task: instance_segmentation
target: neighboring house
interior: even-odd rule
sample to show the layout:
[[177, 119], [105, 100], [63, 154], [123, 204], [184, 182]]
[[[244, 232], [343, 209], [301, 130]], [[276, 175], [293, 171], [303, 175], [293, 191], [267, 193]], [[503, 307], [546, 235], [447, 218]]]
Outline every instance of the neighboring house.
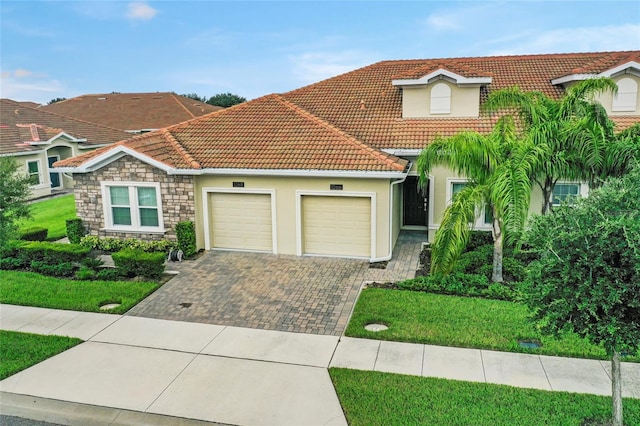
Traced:
[[[524, 90], [539, 90], [556, 99], [562, 96], [566, 87], [576, 81], [597, 76], [609, 76], [620, 84], [618, 96], [603, 95], [601, 101], [621, 129], [640, 121], [638, 85], [640, 81], [640, 51], [620, 52], [384, 61], [283, 94], [273, 94], [57, 163], [58, 170], [74, 175], [77, 210], [93, 235], [147, 238], [175, 238], [175, 224], [190, 219], [195, 225], [199, 249], [251, 250], [294, 255], [315, 255], [363, 258], [373, 262], [389, 259], [401, 228], [426, 230], [432, 238], [448, 202], [466, 180], [443, 167], [432, 170], [425, 193], [419, 191], [415, 161], [422, 148], [436, 138], [469, 129], [488, 134], [496, 120], [480, 112], [480, 106], [492, 90], [518, 85]], [[582, 190], [580, 184], [567, 182], [555, 196], [557, 200]], [[532, 210], [539, 210], [540, 194], [533, 195]], [[475, 227], [489, 229], [482, 215]]]
[[27, 102], [17, 102], [7, 99], [0, 99], [0, 156], [7, 156], [15, 158], [25, 174], [29, 174], [32, 184], [32, 199], [49, 195], [54, 191], [72, 188], [73, 184], [70, 176], [49, 169], [54, 162], [76, 156], [86, 152], [134, 136], [123, 131], [54, 114], [32, 106]]
[[43, 110], [123, 130], [132, 133], [143, 133], [166, 127], [223, 109], [218, 106], [214, 106], [173, 93], [165, 92], [157, 92], [155, 93], [121, 93], [84, 95], [47, 105], [42, 107]]

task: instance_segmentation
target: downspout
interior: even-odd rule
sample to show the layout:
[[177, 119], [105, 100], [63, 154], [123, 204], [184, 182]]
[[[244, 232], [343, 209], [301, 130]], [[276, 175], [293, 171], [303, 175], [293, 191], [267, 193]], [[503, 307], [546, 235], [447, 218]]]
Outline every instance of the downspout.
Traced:
[[376, 261], [387, 261], [391, 259], [392, 255], [393, 243], [392, 239], [393, 229], [393, 186], [403, 183], [407, 178], [412, 166], [413, 165], [409, 162], [407, 166], [407, 172], [404, 177], [395, 181], [390, 184], [391, 189], [390, 193], [389, 212], [389, 240], [388, 255], [382, 258], [376, 259]]

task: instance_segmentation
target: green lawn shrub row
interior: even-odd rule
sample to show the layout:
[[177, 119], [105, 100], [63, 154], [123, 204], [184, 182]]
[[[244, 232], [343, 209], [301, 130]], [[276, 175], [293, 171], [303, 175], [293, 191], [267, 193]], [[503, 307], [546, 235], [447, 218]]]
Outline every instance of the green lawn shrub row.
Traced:
[[21, 269], [33, 271], [46, 275], [67, 277], [72, 276], [80, 263], [88, 257], [90, 249], [76, 244], [62, 244], [49, 242], [33, 241], [29, 242], [25, 241], [11, 241], [4, 246], [0, 255], [0, 269], [9, 270]]
[[517, 296], [517, 292], [513, 285], [508, 283], [491, 283], [485, 275], [455, 272], [448, 275], [438, 274], [423, 276], [398, 282], [396, 285], [397, 289], [427, 292], [440, 294], [487, 298], [499, 300], [516, 300]]
[[146, 252], [139, 249], [125, 249], [112, 254], [112, 257], [116, 266], [125, 277], [133, 277], [140, 276], [152, 279], [159, 279], [164, 272], [165, 266], [165, 261], [166, 257], [164, 253], [156, 252]]
[[177, 243], [169, 240], [145, 241], [139, 240], [134, 238], [122, 239], [114, 237], [106, 237], [102, 238], [97, 236], [87, 235], [81, 238], [80, 244], [91, 249], [99, 250], [113, 253], [125, 249], [141, 250], [147, 252], [161, 252], [167, 254], [169, 250], [177, 248]]
[[19, 239], [26, 241], [45, 241], [47, 237], [48, 232], [48, 228], [39, 227], [31, 227], [21, 230], [20, 233]]

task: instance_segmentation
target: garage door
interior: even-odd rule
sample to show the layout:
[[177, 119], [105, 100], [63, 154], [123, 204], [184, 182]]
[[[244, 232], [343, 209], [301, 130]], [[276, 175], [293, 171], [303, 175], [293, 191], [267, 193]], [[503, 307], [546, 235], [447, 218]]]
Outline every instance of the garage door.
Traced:
[[210, 223], [212, 247], [217, 248], [246, 250], [273, 251], [272, 238], [272, 227], [271, 196], [267, 194], [221, 193], [212, 193], [210, 197]]
[[371, 199], [366, 197], [316, 196], [302, 196], [302, 204], [303, 252], [307, 254], [330, 255], [353, 257], [364, 257], [369, 258], [371, 254]]

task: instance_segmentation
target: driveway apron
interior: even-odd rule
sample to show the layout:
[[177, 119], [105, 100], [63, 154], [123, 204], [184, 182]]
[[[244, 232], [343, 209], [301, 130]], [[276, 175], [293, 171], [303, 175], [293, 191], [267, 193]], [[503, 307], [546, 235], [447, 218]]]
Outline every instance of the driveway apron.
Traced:
[[185, 261], [179, 264], [170, 264], [167, 268], [179, 270], [179, 274], [131, 310], [127, 315], [174, 320], [293, 332], [329, 335], [341, 335], [345, 328], [362, 284], [367, 281], [381, 281], [411, 278], [415, 273], [421, 241], [426, 239], [425, 233], [402, 233], [394, 251], [397, 255], [389, 263], [386, 269], [371, 269], [368, 262], [363, 260], [321, 257], [303, 257], [246, 252], [214, 251], [207, 252], [195, 261]]

